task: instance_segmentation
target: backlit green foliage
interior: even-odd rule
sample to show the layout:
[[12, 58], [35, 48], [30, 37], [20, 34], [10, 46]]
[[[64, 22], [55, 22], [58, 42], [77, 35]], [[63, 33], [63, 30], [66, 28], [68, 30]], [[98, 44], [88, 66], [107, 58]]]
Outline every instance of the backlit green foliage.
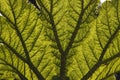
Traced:
[[13, 80], [15, 77], [19, 80], [114, 80], [114, 74], [120, 71], [120, 61], [119, 57], [120, 55], [120, 35], [119, 31], [120, 27], [120, 0], [114, 0], [108, 1], [102, 4], [100, 4], [99, 0], [36, 0], [37, 4], [41, 10], [36, 9], [34, 5], [27, 2], [27, 0], [0, 0], [0, 12], [3, 16], [0, 16], [0, 79], [4, 78], [8, 80]]

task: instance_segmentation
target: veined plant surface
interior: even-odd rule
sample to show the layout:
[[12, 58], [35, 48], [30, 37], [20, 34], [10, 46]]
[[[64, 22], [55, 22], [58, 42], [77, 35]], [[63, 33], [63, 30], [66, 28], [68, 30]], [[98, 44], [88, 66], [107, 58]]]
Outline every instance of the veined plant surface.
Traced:
[[115, 0], [107, 1], [102, 4], [101, 5], [99, 0], [35, 0], [40, 10], [38, 10], [34, 4], [27, 3], [27, 0], [0, 0], [0, 14], [1, 12], [0, 21], [0, 75], [0, 79], [4, 78], [8, 80], [15, 78], [23, 80], [114, 80], [114, 74], [120, 71], [120, 66], [119, 68], [120, 62], [120, 35], [119, 31], [120, 27], [120, 0]]

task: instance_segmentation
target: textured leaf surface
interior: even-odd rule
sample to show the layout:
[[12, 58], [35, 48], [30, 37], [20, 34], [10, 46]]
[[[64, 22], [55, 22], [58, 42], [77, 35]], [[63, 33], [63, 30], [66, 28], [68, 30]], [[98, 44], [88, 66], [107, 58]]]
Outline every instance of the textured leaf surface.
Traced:
[[[0, 12], [3, 16], [0, 16], [0, 72], [3, 73], [0, 79], [4, 78], [8, 79], [8, 77], [21, 79], [25, 78], [29, 80], [36, 80], [42, 76], [45, 78], [40, 80], [79, 80], [114, 80], [114, 74], [120, 71], [119, 63], [120, 59], [119, 60], [120, 52], [120, 35], [119, 31], [120, 27], [120, 18], [119, 20], [120, 15], [119, 11], [120, 5], [120, 0], [116, 0], [108, 1], [102, 4], [99, 4], [99, 0], [36, 0], [38, 6], [40, 7], [41, 11], [37, 10], [33, 4], [29, 4], [26, 0], [0, 0]], [[9, 77], [4, 75], [9, 74]]]

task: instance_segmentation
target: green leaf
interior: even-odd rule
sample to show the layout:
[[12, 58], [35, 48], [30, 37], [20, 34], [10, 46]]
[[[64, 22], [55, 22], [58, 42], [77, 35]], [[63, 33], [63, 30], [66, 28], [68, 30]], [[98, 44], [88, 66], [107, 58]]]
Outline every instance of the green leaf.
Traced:
[[15, 74], [17, 78], [23, 80], [104, 80], [115, 80], [114, 74], [120, 71], [119, 63], [120, 59], [119, 60], [120, 52], [120, 35], [119, 31], [120, 27], [120, 16], [119, 12], [120, 0], [115, 0], [107, 1], [102, 4], [101, 5], [99, 0], [35, 0], [40, 10], [36, 9], [36, 7], [32, 4], [27, 2], [27, 0], [0, 0], [0, 12], [3, 16], [0, 16], [0, 72], [4, 73], [8, 72], [8, 75]]

